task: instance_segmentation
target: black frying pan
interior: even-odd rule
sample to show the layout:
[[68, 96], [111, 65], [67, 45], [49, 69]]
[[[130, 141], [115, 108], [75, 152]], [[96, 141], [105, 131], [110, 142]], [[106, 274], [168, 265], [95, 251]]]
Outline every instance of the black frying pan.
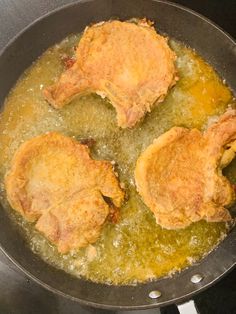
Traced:
[[[88, 23], [117, 18], [124, 20], [133, 17], [146, 17], [154, 21], [159, 31], [192, 47], [209, 62], [226, 81], [236, 95], [236, 44], [227, 34], [202, 16], [175, 4], [162, 1], [142, 0], [87, 0], [63, 7], [45, 16], [28, 27], [14, 39], [5, 49], [0, 57], [0, 105], [22, 72], [45, 50], [71, 33], [81, 32]], [[190, 297], [213, 284], [236, 265], [236, 229], [233, 230], [218, 248], [199, 263], [170, 278], [161, 279], [151, 283], [141, 284], [134, 286], [110, 286], [102, 284], [98, 284], [73, 277], [66, 273], [47, 264], [31, 252], [24, 240], [20, 235], [17, 228], [10, 220], [3, 208], [0, 212], [0, 244], [3, 251], [17, 266], [37, 282], [46, 288], [61, 295], [66, 296], [83, 304], [100, 308], [143, 309], [162, 306], [172, 303], [178, 303]], [[196, 274], [203, 279], [199, 282], [193, 282]], [[158, 294], [149, 293], [156, 290], [162, 293], [160, 297], [156, 298]]]

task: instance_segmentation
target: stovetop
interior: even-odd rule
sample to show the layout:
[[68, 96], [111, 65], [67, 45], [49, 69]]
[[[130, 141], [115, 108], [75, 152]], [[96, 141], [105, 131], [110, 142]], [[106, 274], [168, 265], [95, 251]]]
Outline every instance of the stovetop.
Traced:
[[[117, 314], [122, 312], [116, 311], [107, 311], [82, 307], [77, 303], [56, 295], [46, 290], [35, 283], [27, 277], [20, 271], [0, 252], [0, 314], [76, 314], [88, 314], [92, 313]], [[0, 28], [1, 32], [0, 41], [0, 50], [4, 47], [7, 42], [18, 33], [21, 29], [40, 16], [55, 8], [67, 3], [74, 2], [73, 0], [36, 0], [32, 1], [24, 0], [0, 0]], [[214, 286], [203, 292], [194, 298], [197, 308], [201, 314], [236, 314], [236, 269]], [[182, 4], [199, 12], [206, 16], [218, 24], [236, 39], [236, 0], [175, 0], [174, 2]], [[159, 309], [140, 311], [127, 311], [121, 313], [123, 314], [157, 314], [161, 312], [163, 314], [174, 314], [179, 312], [175, 306], [170, 306], [159, 310]], [[24, 11], [27, 7], [27, 13]]]

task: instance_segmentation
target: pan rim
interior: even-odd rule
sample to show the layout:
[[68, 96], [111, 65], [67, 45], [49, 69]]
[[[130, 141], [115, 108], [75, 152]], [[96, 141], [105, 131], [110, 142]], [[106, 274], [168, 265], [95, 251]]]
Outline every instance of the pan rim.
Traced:
[[[217, 277], [207, 284], [181, 297], [177, 297], [168, 301], [159, 302], [142, 305], [133, 305], [135, 306], [125, 305], [120, 306], [118, 305], [113, 305], [101, 304], [90, 301], [84, 300], [61, 291], [53, 287], [39, 279], [24, 267], [8, 253], [6, 249], [5, 250], [0, 242], [0, 249], [14, 265], [35, 282], [41, 286], [52, 292], [56, 294], [77, 302], [83, 305], [90, 306], [95, 308], [116, 310], [119, 309], [123, 309], [127, 310], [134, 309], [150, 309], [162, 306], [162, 304], [165, 305], [171, 304], [177, 301], [181, 302], [189, 297], [194, 295], [206, 289], [215, 283], [222, 278], [225, 274], [229, 272], [235, 267], [236, 263], [234, 263]], [[71, 3], [63, 5], [39, 17], [30, 23], [19, 32], [11, 39], [7, 43], [0, 52], [0, 59], [7, 50], [18, 38], [36, 24], [50, 16], [58, 12], [71, 7], [76, 6], [81, 3], [91, 2], [88, 0], [78, 0]], [[215, 23], [201, 14], [196, 12], [195, 11], [184, 6], [169, 1], [161, 0], [150, 0], [150, 2], [156, 2], [175, 7], [195, 16], [206, 22], [219, 31], [230, 40], [232, 44], [236, 47], [236, 43], [233, 37], [226, 32], [219, 26]]]
[[[74, 6], [79, 4], [80, 3], [84, 3], [92, 1], [90, 0], [77, 0], [73, 2], [68, 4], [63, 5], [48, 12], [42, 15], [31, 22], [26, 26], [21, 29], [17, 34], [12, 37], [0, 51], [0, 59], [2, 56], [6, 51], [19, 37], [33, 26], [42, 20], [60, 11]], [[195, 16], [203, 20], [218, 30], [232, 42], [232, 44], [236, 46], [236, 40], [232, 36], [216, 23], [212, 21], [208, 18], [201, 14], [191, 9], [179, 4], [177, 4], [168, 0], [149, 0], [152, 2], [157, 2], [169, 5], [170, 6], [178, 8]]]
[[[3, 248], [0, 243], [0, 251], [24, 274], [28, 277], [34, 282], [36, 282], [39, 286], [44, 288], [52, 293], [63, 297], [70, 300], [78, 303], [81, 305], [90, 307], [98, 309], [111, 310], [144, 310], [158, 308], [163, 306], [167, 306], [173, 304], [180, 304], [185, 301], [190, 299], [199, 293], [204, 291], [221, 280], [224, 276], [232, 271], [236, 266], [236, 261], [228, 268], [217, 277], [202, 287], [200, 287], [194, 291], [188, 293], [181, 297], [177, 297], [167, 301], [153, 303], [140, 305], [122, 305], [122, 306], [110, 304], [103, 304], [91, 301], [87, 301], [71, 295], [61, 291], [53, 287], [39, 279], [18, 262]], [[198, 265], [194, 265], [189, 267], [179, 272], [180, 274]], [[208, 254], [209, 255], [214, 252], [218, 248], [216, 247], [213, 251]], [[147, 285], [150, 283], [148, 282], [144, 283], [140, 284]], [[166, 278], [161, 278], [158, 280], [163, 280]], [[151, 282], [155, 284], [155, 281]], [[198, 262], [201, 263], [201, 260]], [[80, 280], [80, 278], [77, 279]]]

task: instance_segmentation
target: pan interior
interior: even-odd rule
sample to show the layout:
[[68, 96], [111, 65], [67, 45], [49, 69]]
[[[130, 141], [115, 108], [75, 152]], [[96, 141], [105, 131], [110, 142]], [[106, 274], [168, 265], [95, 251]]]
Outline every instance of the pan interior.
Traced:
[[[229, 104], [234, 106], [232, 95], [228, 87], [222, 82], [214, 71], [203, 59], [190, 49], [176, 41], [170, 39], [170, 44], [178, 56], [176, 63], [180, 79], [177, 84], [169, 93], [164, 102], [159, 105], [149, 114], [134, 129], [124, 130], [117, 128], [115, 111], [108, 101], [94, 95], [88, 95], [75, 100], [61, 110], [56, 110], [49, 106], [42, 96], [42, 89], [55, 81], [63, 70], [62, 58], [66, 56], [73, 57], [74, 49], [80, 38], [80, 34], [70, 36], [46, 51], [21, 77], [7, 98], [0, 120], [0, 151], [1, 199], [11, 218], [20, 225], [21, 232], [34, 252], [38, 254], [47, 262], [76, 276], [82, 276], [96, 282], [118, 284], [131, 284], [161, 277], [182, 269], [198, 260], [211, 251], [226, 235], [229, 228], [225, 223], [214, 223], [198, 222], [183, 230], [165, 230], [156, 224], [153, 215], [143, 203], [135, 190], [133, 174], [135, 163], [139, 155], [153, 140], [173, 126], [177, 125], [191, 128], [195, 127], [202, 130], [224, 112]], [[97, 159], [106, 159], [116, 161], [116, 170], [127, 191], [127, 201], [121, 209], [120, 221], [116, 224], [107, 223], [98, 242], [94, 245], [79, 251], [64, 255], [58, 254], [56, 248], [48, 242], [45, 238], [35, 231], [33, 225], [26, 222], [9, 208], [6, 200], [3, 182], [4, 175], [9, 167], [12, 156], [21, 143], [28, 139], [48, 131], [58, 131], [78, 139], [94, 138], [95, 142], [91, 152], [93, 157]], [[236, 182], [236, 166], [233, 162], [226, 170], [226, 174], [232, 181]]]

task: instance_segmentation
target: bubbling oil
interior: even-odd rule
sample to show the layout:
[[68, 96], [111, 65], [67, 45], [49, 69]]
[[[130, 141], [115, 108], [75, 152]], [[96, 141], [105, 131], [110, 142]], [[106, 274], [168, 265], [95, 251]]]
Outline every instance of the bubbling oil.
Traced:
[[[177, 42], [171, 40], [170, 45], [177, 55], [176, 65], [178, 70], [179, 80], [169, 93], [165, 100], [160, 104], [134, 128], [124, 130], [117, 127], [115, 110], [108, 102], [95, 95], [89, 95], [74, 99], [71, 103], [60, 110], [53, 109], [44, 99], [42, 93], [43, 88], [55, 82], [64, 69], [61, 59], [63, 55], [74, 56], [74, 47], [79, 43], [80, 35], [71, 35], [60, 43], [50, 48], [21, 76], [16, 85], [9, 94], [0, 117], [0, 162], [1, 202], [13, 220], [18, 224], [22, 234], [33, 251], [41, 256], [44, 260], [52, 265], [76, 276], [81, 276], [96, 282], [115, 284], [133, 284], [169, 275], [190, 265], [210, 252], [226, 235], [229, 228], [225, 223], [209, 223], [202, 221], [195, 223], [183, 230], [166, 230], [157, 225], [153, 215], [143, 203], [135, 189], [133, 173], [136, 161], [141, 152], [160, 135], [175, 125], [196, 128], [203, 130], [209, 122], [224, 112], [229, 105], [233, 103], [233, 98], [229, 89], [219, 78], [212, 68], [206, 63], [192, 50]], [[4, 189], [3, 179], [14, 153], [23, 142], [33, 137], [49, 131], [57, 131], [77, 139], [93, 138], [96, 144], [91, 149], [92, 158], [116, 161], [116, 169], [127, 192], [127, 202], [121, 207], [120, 219], [118, 223], [114, 224], [107, 222], [104, 227], [98, 241], [92, 246], [62, 255], [58, 253], [56, 247], [50, 243], [40, 233], [35, 230], [33, 225], [27, 222], [10, 208], [7, 202]], [[227, 176], [234, 181], [236, 177], [236, 164], [234, 163], [226, 171]]]

